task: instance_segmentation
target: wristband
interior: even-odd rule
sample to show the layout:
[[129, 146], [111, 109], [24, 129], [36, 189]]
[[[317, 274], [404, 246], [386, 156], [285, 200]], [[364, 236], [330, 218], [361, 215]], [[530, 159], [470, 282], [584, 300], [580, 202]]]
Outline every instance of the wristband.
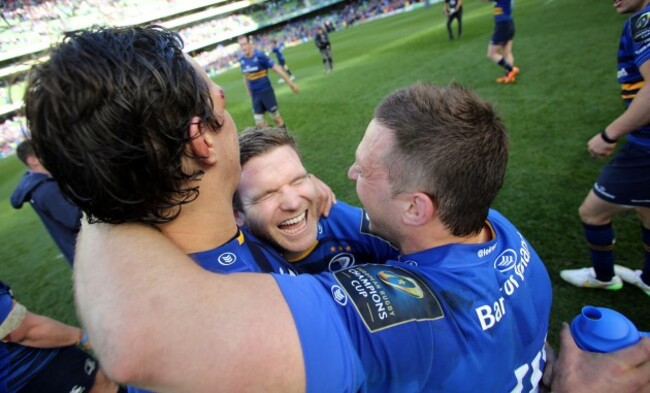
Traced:
[[607, 135], [605, 130], [603, 130], [600, 135], [603, 140], [608, 143], [611, 144], [617, 143], [617, 140], [611, 138]]

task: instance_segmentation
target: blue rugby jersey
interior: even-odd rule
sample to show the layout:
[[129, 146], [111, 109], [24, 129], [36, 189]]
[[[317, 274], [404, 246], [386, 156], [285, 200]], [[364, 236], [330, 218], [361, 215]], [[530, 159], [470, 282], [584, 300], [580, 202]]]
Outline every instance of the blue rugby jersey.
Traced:
[[338, 202], [332, 206], [329, 217], [320, 219], [318, 225], [317, 244], [304, 255], [291, 260], [293, 266], [301, 273], [319, 273], [325, 271], [335, 271], [355, 265], [367, 263], [382, 263], [391, 259], [396, 259], [399, 253], [397, 249], [392, 246], [386, 241], [370, 233], [369, 228], [369, 221], [365, 211], [361, 208], [352, 206], [342, 202]]
[[283, 44], [279, 44], [275, 46], [274, 45], [271, 51], [276, 55], [277, 60], [280, 65], [284, 65], [285, 61], [285, 59], [283, 53], [282, 54], [283, 48]]
[[298, 330], [305, 363], [308, 392], [512, 392], [536, 390], [546, 359], [544, 345], [548, 327], [552, 298], [550, 279], [542, 262], [529, 243], [508, 220], [492, 209], [487, 220], [494, 234], [492, 240], [481, 244], [451, 244], [400, 257], [399, 261], [391, 261], [384, 265], [364, 265], [315, 276], [305, 275], [294, 277], [274, 275], [290, 307]]
[[[59, 348], [47, 349], [33, 348], [13, 343], [6, 343], [0, 342], [0, 392], [5, 393], [12, 393], [17, 392], [21, 389], [53, 359], [59, 352]], [[0, 326], [4, 321], [13, 307], [13, 298], [10, 287], [4, 283], [0, 281]]]
[[[618, 68], [617, 77], [621, 87], [621, 97], [628, 107], [639, 91], [643, 87], [645, 82], [639, 68], [650, 58], [650, 4], [643, 9], [635, 14], [627, 20], [624, 26], [617, 55], [618, 61]], [[630, 142], [650, 148], [650, 123], [628, 134], [627, 138]]]
[[512, 20], [512, 13], [514, 5], [514, 0], [491, 0], [494, 1], [494, 19], [496, 23], [501, 22]]
[[242, 72], [246, 78], [248, 86], [252, 94], [272, 89], [271, 83], [268, 77], [268, 70], [272, 68], [275, 63], [264, 53], [255, 49], [251, 57], [241, 56], [239, 60]]

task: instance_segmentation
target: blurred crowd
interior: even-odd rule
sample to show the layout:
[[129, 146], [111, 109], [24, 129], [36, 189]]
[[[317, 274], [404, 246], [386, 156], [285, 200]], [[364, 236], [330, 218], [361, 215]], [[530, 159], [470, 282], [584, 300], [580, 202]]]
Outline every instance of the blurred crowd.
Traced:
[[[270, 51], [272, 39], [276, 39], [288, 47], [311, 41], [318, 26], [324, 26], [330, 31], [339, 30], [397, 10], [412, 3], [407, 0], [353, 0], [349, 1], [331, 0], [273, 0], [248, 7], [240, 12], [225, 15], [178, 30], [186, 45], [200, 65], [204, 67], [210, 76], [215, 77], [219, 72], [238, 66], [239, 46], [230, 39], [244, 33], [256, 31], [259, 27], [277, 25], [278, 27], [267, 29], [261, 34], [255, 34], [255, 44], [259, 49]], [[3, 21], [0, 22], [0, 54], [16, 48], [43, 42], [49, 44], [59, 39], [62, 32], [70, 29], [86, 27], [89, 19], [100, 25], [110, 25], [124, 21], [127, 15], [146, 14], [145, 10], [168, 8], [171, 14], [175, 7], [187, 7], [188, 3], [181, 0], [88, 0], [83, 2], [72, 0], [1, 0]], [[25, 119], [17, 116], [0, 123], [0, 159], [12, 153], [25, 136]], [[317, 8], [324, 4], [336, 4], [323, 12], [291, 19], [294, 14], [300, 16], [307, 6]], [[3, 86], [0, 106], [12, 103]], [[225, 4], [205, 0], [217, 6]], [[231, 43], [213, 44], [222, 41]]]

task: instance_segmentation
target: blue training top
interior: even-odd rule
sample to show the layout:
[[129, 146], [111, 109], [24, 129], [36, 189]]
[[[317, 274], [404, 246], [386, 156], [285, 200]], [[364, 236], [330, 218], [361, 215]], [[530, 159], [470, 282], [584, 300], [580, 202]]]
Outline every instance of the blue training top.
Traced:
[[502, 392], [533, 391], [538, 385], [546, 359], [544, 345], [548, 327], [552, 298], [550, 279], [542, 262], [529, 243], [508, 220], [492, 209], [487, 220], [494, 238], [482, 244], [451, 244], [400, 257], [398, 261], [390, 261], [385, 265], [364, 265], [315, 276], [305, 275], [294, 277], [274, 275], [292, 312], [298, 331], [304, 358], [308, 392]]
[[318, 273], [325, 271], [335, 271], [355, 265], [367, 263], [383, 263], [388, 260], [397, 258], [399, 251], [383, 239], [369, 232], [369, 222], [366, 212], [361, 208], [352, 206], [343, 202], [337, 202], [332, 207], [329, 217], [321, 217], [318, 225], [317, 244], [303, 255], [290, 261], [299, 272]]
[[80, 228], [82, 213], [80, 209], [66, 200], [63, 196], [57, 183], [52, 177], [46, 174], [28, 171], [24, 174], [10, 198], [13, 208], [20, 209], [25, 202], [29, 202], [45, 226], [48, 232], [68, 262], [72, 266], [74, 257], [76, 238]]
[[[627, 20], [624, 26], [618, 51], [618, 71], [617, 73], [618, 81], [621, 85], [621, 97], [628, 107], [639, 91], [643, 87], [645, 82], [639, 68], [650, 58], [650, 4], [643, 9], [635, 14]], [[634, 131], [627, 136], [627, 140], [632, 143], [646, 147], [650, 147], [650, 123]]]

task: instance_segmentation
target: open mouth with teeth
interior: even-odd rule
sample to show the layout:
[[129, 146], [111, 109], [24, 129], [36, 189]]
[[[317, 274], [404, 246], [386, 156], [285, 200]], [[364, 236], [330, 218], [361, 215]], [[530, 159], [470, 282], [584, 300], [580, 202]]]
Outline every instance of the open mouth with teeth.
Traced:
[[281, 222], [278, 226], [279, 229], [284, 232], [289, 234], [293, 234], [298, 232], [306, 226], [307, 222], [307, 209], [299, 215], [295, 217]]

